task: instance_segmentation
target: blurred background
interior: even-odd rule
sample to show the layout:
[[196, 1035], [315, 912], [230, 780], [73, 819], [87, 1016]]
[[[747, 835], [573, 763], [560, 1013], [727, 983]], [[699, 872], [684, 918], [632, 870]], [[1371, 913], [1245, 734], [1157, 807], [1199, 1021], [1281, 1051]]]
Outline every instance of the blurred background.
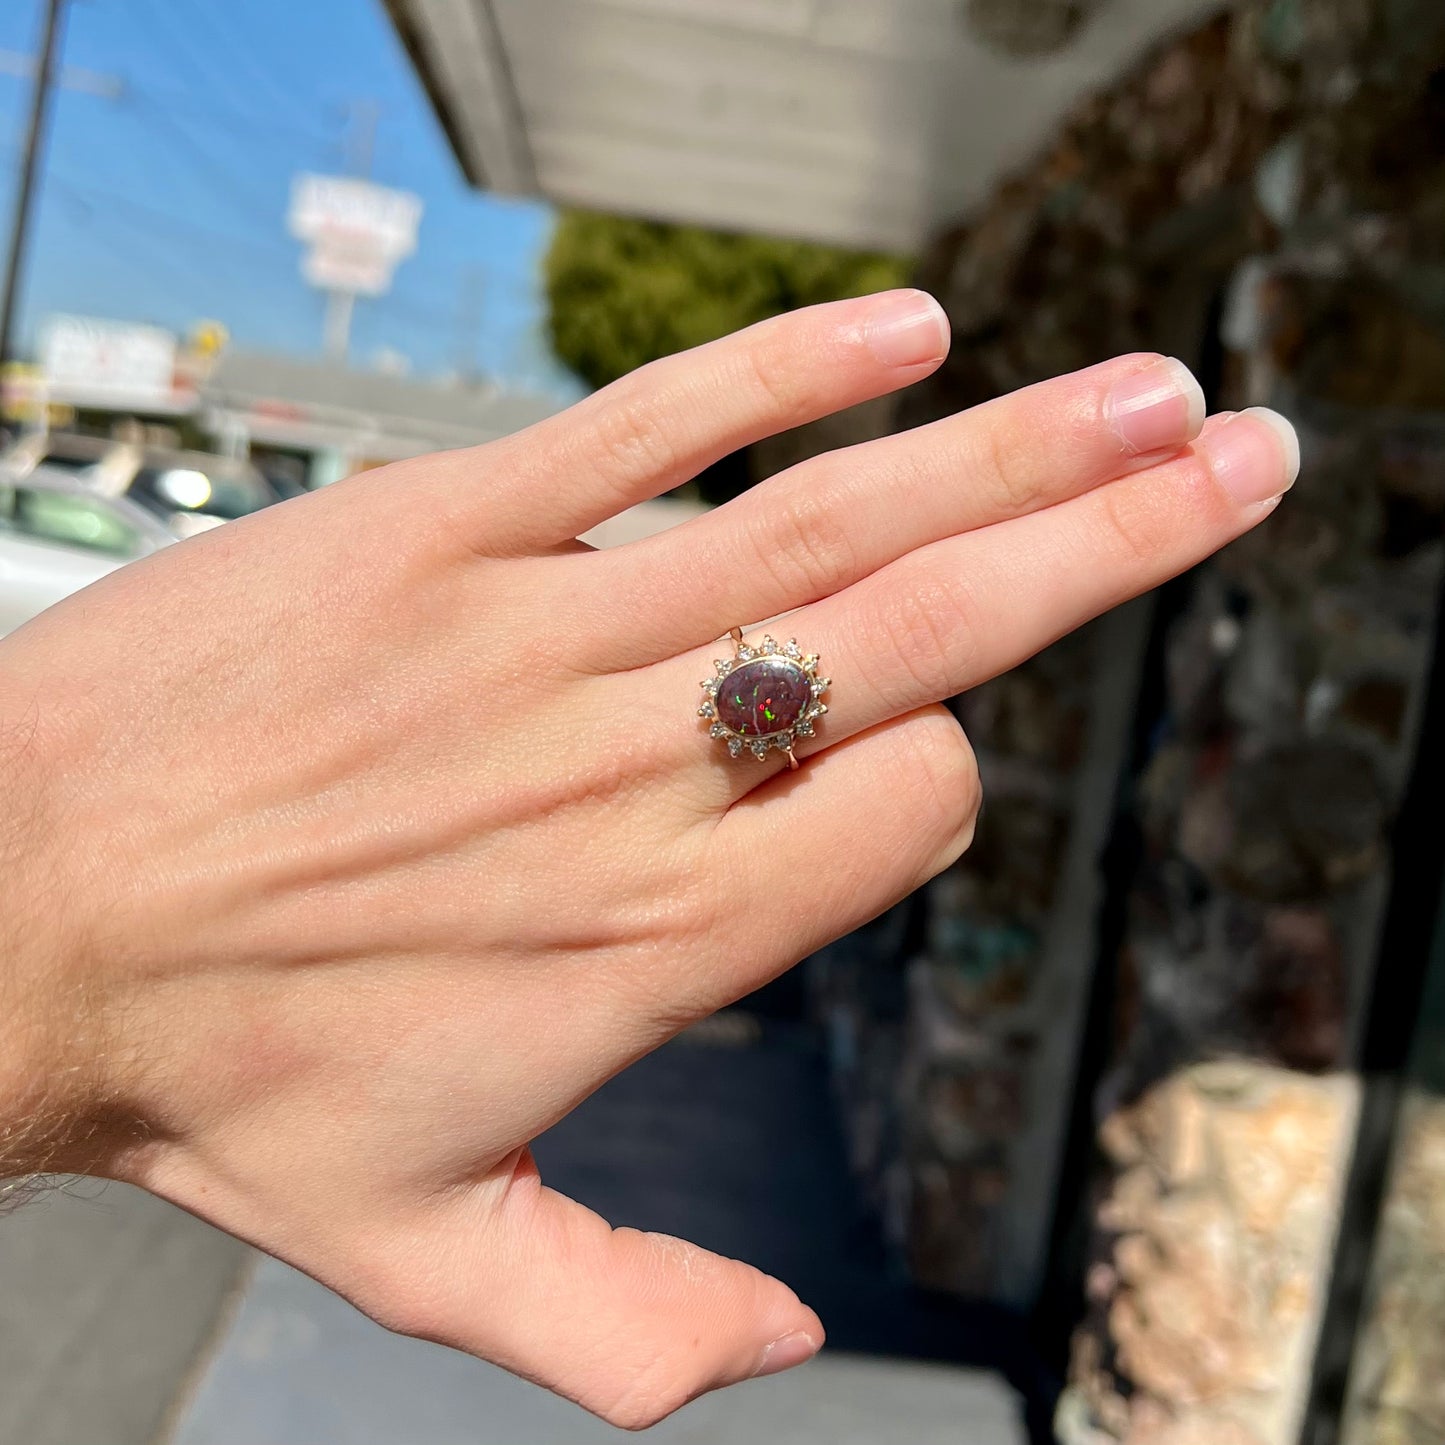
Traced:
[[[661, 1440], [1103, 1445], [1441, 1445], [1445, 1440], [1445, 805], [1440, 614], [1445, 513], [1445, 10], [1438, 0], [760, 0], [9, 0], [0, 10], [0, 219], [9, 217], [1, 321], [0, 632], [126, 560], [371, 465], [510, 433], [639, 364], [793, 306], [910, 282], [931, 288], [951, 314], [954, 354], [924, 386], [751, 448], [599, 534], [603, 546], [669, 525], [814, 452], [904, 428], [1128, 349], [1183, 357], [1218, 407], [1277, 406], [1302, 432], [1302, 482], [1270, 524], [1160, 593], [1124, 608], [955, 704], [980, 753], [988, 804], [973, 852], [907, 903], [610, 1084], [537, 1146], [549, 1179], [619, 1222], [677, 1232], [781, 1274], [830, 1325], [830, 1349], [812, 1367], [695, 1404], [656, 1431]], [[616, 1433], [486, 1365], [382, 1333], [313, 1283], [146, 1196], [80, 1181], [0, 1220], [0, 1440], [37, 1445], [341, 1445], [584, 1442]]]

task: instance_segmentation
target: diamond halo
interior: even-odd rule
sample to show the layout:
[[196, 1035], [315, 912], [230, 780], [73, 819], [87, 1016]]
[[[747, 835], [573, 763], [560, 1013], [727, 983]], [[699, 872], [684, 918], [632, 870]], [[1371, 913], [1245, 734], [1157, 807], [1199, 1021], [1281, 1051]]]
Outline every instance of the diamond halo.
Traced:
[[819, 675], [819, 655], [804, 652], [795, 638], [781, 644], [768, 635], [759, 643], [744, 644], [740, 629], [733, 629], [734, 656], [714, 661], [715, 675], [702, 683], [703, 698], [696, 715], [708, 724], [709, 736], [725, 744], [732, 758], [747, 752], [764, 762], [771, 750], [786, 754], [791, 768], [799, 767], [793, 750], [797, 738], [813, 736], [817, 722], [829, 711], [824, 698], [831, 680]]

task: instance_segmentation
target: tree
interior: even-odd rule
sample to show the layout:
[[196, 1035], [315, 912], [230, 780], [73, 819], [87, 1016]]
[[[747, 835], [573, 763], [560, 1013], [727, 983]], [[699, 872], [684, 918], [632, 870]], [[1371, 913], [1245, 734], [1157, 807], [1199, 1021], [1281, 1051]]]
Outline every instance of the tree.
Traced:
[[647, 362], [796, 307], [906, 284], [911, 265], [902, 257], [854, 252], [807, 242], [724, 233], [698, 228], [569, 210], [561, 218], [545, 262], [551, 341], [560, 358], [592, 386], [601, 386]]

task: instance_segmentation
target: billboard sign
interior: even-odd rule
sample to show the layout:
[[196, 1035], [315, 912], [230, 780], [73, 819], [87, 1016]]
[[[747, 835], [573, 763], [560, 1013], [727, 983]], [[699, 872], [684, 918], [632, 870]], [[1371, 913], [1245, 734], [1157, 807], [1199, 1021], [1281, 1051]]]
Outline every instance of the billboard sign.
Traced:
[[370, 249], [327, 242], [315, 245], [302, 259], [302, 274], [307, 282], [318, 289], [370, 296], [382, 296], [389, 288], [393, 270], [385, 259]]
[[291, 233], [312, 247], [302, 266], [307, 281], [323, 289], [379, 296], [388, 288], [394, 267], [415, 251], [423, 205], [418, 196], [353, 178], [302, 173], [293, 182], [289, 223]]
[[177, 343], [174, 335], [160, 328], [74, 315], [53, 315], [43, 323], [40, 340], [40, 366], [48, 392], [56, 400], [140, 407], [154, 406], [167, 408], [172, 404], [175, 391]]

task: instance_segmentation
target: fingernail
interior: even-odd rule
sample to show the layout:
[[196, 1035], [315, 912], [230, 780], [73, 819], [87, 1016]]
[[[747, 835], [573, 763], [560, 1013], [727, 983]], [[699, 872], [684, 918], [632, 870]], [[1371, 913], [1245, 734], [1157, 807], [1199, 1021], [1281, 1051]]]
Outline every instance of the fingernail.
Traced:
[[920, 291], [903, 291], [881, 298], [873, 313], [864, 321], [863, 338], [870, 352], [882, 365], [898, 368], [940, 361], [947, 354], [949, 339], [949, 324], [943, 308], [932, 296]]
[[819, 1349], [819, 1344], [804, 1332], [795, 1332], [783, 1336], [766, 1347], [762, 1353], [758, 1367], [754, 1372], [754, 1378], [779, 1373], [802, 1364], [814, 1357]]
[[1237, 502], [1247, 505], [1275, 500], [1294, 483], [1300, 468], [1299, 442], [1293, 425], [1279, 413], [1257, 406], [1240, 413], [1212, 432], [1204, 449], [1216, 479]]
[[1143, 454], [1186, 443], [1198, 434], [1205, 420], [1205, 398], [1199, 383], [1181, 361], [1166, 357], [1118, 382], [1106, 398], [1105, 415], [1114, 433], [1130, 453]]

